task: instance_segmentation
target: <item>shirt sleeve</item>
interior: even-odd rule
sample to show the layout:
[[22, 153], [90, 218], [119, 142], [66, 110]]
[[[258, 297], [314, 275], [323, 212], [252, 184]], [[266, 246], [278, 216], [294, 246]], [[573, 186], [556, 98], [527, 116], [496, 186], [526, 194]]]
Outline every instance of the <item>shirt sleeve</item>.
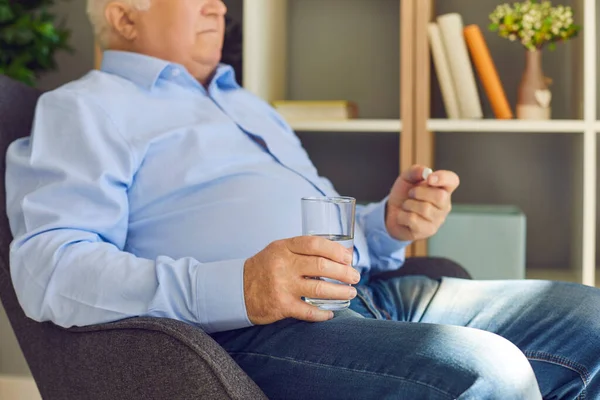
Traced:
[[252, 326], [247, 316], [243, 288], [244, 260], [228, 260], [212, 263], [201, 263], [192, 258], [171, 259], [165, 255], [153, 260], [141, 258], [125, 251], [128, 227], [128, 191], [137, 170], [138, 160], [128, 143], [108, 115], [92, 100], [65, 88], [43, 94], [38, 103], [31, 136], [12, 143], [7, 154], [6, 188], [8, 216], [14, 238], [10, 250], [10, 264], [12, 280], [21, 306], [29, 317], [37, 321], [51, 321], [62, 327], [81, 326], [110, 322], [129, 317], [143, 316], [172, 318], [196, 325], [210, 333]]
[[362, 229], [366, 236], [371, 260], [371, 270], [375, 272], [380, 272], [393, 270], [397, 269], [403, 265], [405, 260], [405, 249], [412, 242], [404, 241], [400, 241], [390, 236], [385, 225], [385, 214], [387, 199], [386, 197], [383, 201], [366, 205], [357, 205], [356, 216], [357, 223]]

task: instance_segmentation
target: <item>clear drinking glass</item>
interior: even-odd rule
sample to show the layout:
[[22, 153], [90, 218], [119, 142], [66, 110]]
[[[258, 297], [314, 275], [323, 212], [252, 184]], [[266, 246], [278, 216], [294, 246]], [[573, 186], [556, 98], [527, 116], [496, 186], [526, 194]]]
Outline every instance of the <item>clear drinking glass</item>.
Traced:
[[[302, 209], [302, 223], [303, 235], [323, 237], [341, 244], [347, 248], [353, 248], [355, 218], [356, 200], [350, 197], [308, 197], [301, 199]], [[350, 304], [350, 300], [339, 300], [323, 299], [305, 298], [305, 301], [324, 310], [339, 310], [347, 308]], [[348, 284], [335, 280], [326, 278], [316, 277], [313, 279], [321, 279], [330, 282], [347, 285]]]

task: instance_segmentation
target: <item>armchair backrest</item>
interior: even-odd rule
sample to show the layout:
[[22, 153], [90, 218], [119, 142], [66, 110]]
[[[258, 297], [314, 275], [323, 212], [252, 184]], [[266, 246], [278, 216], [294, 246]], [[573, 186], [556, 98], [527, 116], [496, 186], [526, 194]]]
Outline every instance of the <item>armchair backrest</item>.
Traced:
[[38, 324], [26, 317], [19, 304], [11, 281], [9, 267], [9, 247], [12, 237], [6, 213], [5, 171], [6, 153], [8, 146], [17, 139], [29, 135], [31, 128], [36, 104], [41, 92], [35, 89], [20, 83], [0, 74], [0, 181], [1, 185], [0, 196], [0, 298], [14, 330], [22, 350], [34, 375], [39, 369], [36, 364], [41, 360], [36, 348], [42, 345], [38, 341], [44, 328], [42, 324]]

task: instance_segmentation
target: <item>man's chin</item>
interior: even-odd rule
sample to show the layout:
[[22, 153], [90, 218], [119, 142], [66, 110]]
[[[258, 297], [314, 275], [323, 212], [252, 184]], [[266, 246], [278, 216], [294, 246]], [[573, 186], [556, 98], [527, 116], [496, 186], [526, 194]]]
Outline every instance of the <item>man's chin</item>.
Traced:
[[205, 53], [196, 58], [196, 61], [201, 63], [201, 64], [209, 66], [213, 65], [216, 67], [221, 62], [222, 58], [222, 52], [220, 51], [215, 51], [215, 52], [211, 54], [207, 54]]

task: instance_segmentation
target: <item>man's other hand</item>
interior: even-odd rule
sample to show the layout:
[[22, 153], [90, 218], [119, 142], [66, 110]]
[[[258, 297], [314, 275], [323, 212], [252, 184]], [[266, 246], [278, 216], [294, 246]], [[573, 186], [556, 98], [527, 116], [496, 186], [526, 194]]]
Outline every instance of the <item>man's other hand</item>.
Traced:
[[415, 165], [403, 173], [396, 181], [391, 191], [386, 208], [386, 226], [390, 235], [398, 240], [405, 241], [412, 241], [426, 239], [434, 235], [444, 222], [451, 209], [451, 196], [460, 184], [459, 177], [451, 171], [437, 171], [429, 175], [426, 180], [422, 179], [425, 166]]
[[330, 320], [334, 314], [330, 311], [324, 311], [303, 301], [300, 297], [342, 300], [354, 299], [357, 290], [351, 286], [337, 284], [310, 278], [321, 277], [333, 279], [350, 284], [357, 284], [360, 278], [359, 273], [351, 266], [352, 258], [352, 249], [347, 249], [340, 244], [321, 237], [307, 236], [298, 237], [274, 242], [256, 255], [246, 261], [244, 268], [244, 291], [247, 313], [251, 322], [256, 325], [268, 324], [287, 318], [316, 322]]

